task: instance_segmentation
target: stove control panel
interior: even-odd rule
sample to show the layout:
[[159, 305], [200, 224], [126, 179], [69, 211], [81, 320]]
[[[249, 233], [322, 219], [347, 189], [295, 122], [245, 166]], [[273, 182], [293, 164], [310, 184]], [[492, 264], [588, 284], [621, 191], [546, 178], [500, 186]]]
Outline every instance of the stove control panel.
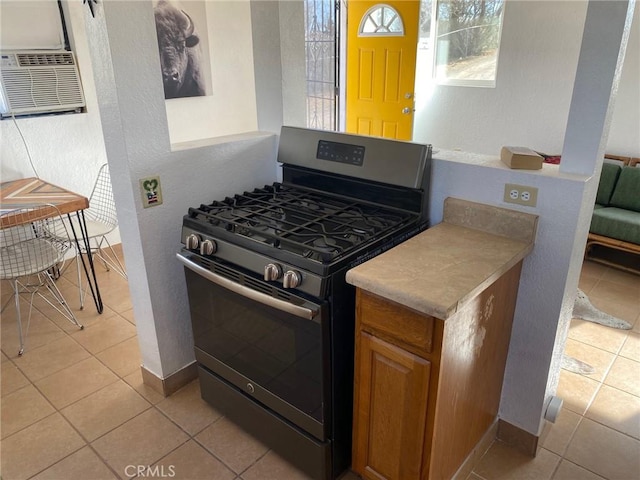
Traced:
[[319, 159], [333, 161], [358, 166], [362, 166], [364, 161], [365, 147], [357, 145], [341, 143], [323, 140], [319, 140], [316, 157]]
[[263, 255], [258, 252], [248, 250], [246, 247], [233, 244], [223, 239], [213, 237], [188, 227], [183, 226], [181, 237], [186, 250], [193, 255], [200, 256], [209, 260], [222, 261], [228, 266], [234, 265], [250, 271], [257, 277], [273, 284], [276, 288], [295, 289], [318, 298], [325, 297], [327, 279], [323, 276], [277, 260], [273, 257]]

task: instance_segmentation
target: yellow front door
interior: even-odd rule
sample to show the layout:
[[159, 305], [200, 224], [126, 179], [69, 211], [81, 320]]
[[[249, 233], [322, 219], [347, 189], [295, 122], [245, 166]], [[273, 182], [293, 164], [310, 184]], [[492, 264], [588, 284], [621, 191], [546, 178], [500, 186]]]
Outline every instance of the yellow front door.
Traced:
[[413, 120], [415, 69], [420, 0], [401, 0], [379, 3], [366, 0], [348, 0], [347, 12], [346, 132], [411, 141]]

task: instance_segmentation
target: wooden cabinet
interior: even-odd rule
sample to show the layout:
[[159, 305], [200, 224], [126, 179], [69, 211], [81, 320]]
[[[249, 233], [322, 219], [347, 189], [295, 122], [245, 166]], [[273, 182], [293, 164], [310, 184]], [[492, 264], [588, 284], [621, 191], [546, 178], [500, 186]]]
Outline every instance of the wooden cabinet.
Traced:
[[521, 262], [465, 304], [461, 310], [445, 320], [418, 313], [401, 305], [357, 289], [353, 448], [353, 470], [366, 479], [443, 480], [452, 477], [496, 420], [498, 410], [521, 266]]
[[354, 458], [354, 469], [359, 472], [365, 472], [373, 478], [388, 478], [419, 479], [420, 475], [426, 417], [426, 406], [429, 390], [430, 362], [365, 332], [361, 332], [359, 337], [358, 370], [359, 395], [357, 423], [354, 433], [356, 447], [358, 451]]

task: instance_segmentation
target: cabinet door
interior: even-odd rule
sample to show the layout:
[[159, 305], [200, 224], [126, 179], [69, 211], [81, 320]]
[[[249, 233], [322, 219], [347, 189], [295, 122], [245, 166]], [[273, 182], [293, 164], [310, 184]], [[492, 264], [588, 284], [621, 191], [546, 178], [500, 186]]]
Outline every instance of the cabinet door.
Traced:
[[419, 479], [423, 453], [430, 369], [430, 362], [362, 331], [357, 340], [354, 419], [353, 469], [366, 479], [410, 480]]

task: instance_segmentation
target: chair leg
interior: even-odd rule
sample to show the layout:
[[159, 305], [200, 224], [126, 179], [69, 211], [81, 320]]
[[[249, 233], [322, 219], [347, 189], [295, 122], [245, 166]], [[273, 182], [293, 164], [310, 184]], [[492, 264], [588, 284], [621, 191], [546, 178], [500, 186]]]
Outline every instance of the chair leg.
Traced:
[[18, 355], [22, 355], [24, 352], [24, 343], [22, 326], [21, 319], [20, 302], [18, 282], [16, 278], [12, 283], [14, 291], [15, 302], [16, 310], [17, 326], [19, 338], [20, 346], [19, 350]]
[[[104, 264], [107, 271], [110, 271], [110, 267], [125, 279], [127, 279], [126, 271], [124, 267], [120, 261], [115, 251], [106, 237], [107, 236], [102, 236], [99, 242], [96, 239], [96, 254]], [[103, 249], [102, 245], [103, 241], [105, 243], [111, 253], [110, 255], [106, 250]]]
[[[76, 252], [76, 256], [77, 276], [80, 301], [80, 310], [84, 310], [84, 300], [87, 294], [88, 284], [83, 287], [82, 281], [81, 262], [82, 261], [81, 254], [92, 255], [92, 259], [99, 258], [107, 271], [111, 271], [112, 269], [126, 280], [128, 278], [124, 267], [120, 261], [115, 251], [105, 236], [102, 236], [99, 241], [97, 237], [92, 239], [95, 243], [94, 247], [90, 246], [89, 252], [84, 248]], [[104, 241], [112, 254], [107, 253], [101, 246]]]
[[[73, 242], [71, 244], [75, 253], [76, 273], [79, 291], [80, 310], [83, 310], [84, 304], [85, 291], [82, 287], [82, 271], [81, 264], [82, 260], [81, 256], [82, 254], [82, 250], [78, 250], [78, 246]], [[72, 262], [68, 262], [59, 274], [62, 276], [70, 266]]]
[[[4, 311], [13, 298], [16, 310], [17, 330], [18, 330], [19, 340], [20, 345], [18, 355], [23, 355], [25, 345], [23, 331], [21, 317], [20, 298], [19, 294], [20, 290], [20, 284], [17, 279], [10, 280], [13, 293], [12, 296], [7, 299], [0, 310], [0, 313]], [[30, 321], [31, 310], [29, 312], [29, 318], [28, 325]]]
[[106, 271], [110, 271], [110, 263], [106, 261], [106, 259], [101, 255], [101, 251], [102, 239], [105, 237], [101, 237], [99, 241], [97, 237], [93, 239], [95, 243], [95, 247], [92, 247], [91, 250], [92, 255], [96, 255], [101, 261]]
[[79, 291], [80, 303], [80, 310], [83, 310], [84, 306], [84, 301], [85, 293], [82, 284], [81, 266], [82, 258], [81, 259], [82, 252], [78, 251], [77, 250], [75, 259], [76, 261], [77, 278]]
[[80, 324], [72, 311], [69, 307], [65, 299], [58, 288], [50, 274], [44, 271], [41, 275], [44, 284], [54, 298], [59, 304], [63, 310], [59, 308], [43, 295], [38, 292], [38, 295], [46, 301], [51, 306], [73, 324], [80, 328], [81, 330], [85, 327]]

